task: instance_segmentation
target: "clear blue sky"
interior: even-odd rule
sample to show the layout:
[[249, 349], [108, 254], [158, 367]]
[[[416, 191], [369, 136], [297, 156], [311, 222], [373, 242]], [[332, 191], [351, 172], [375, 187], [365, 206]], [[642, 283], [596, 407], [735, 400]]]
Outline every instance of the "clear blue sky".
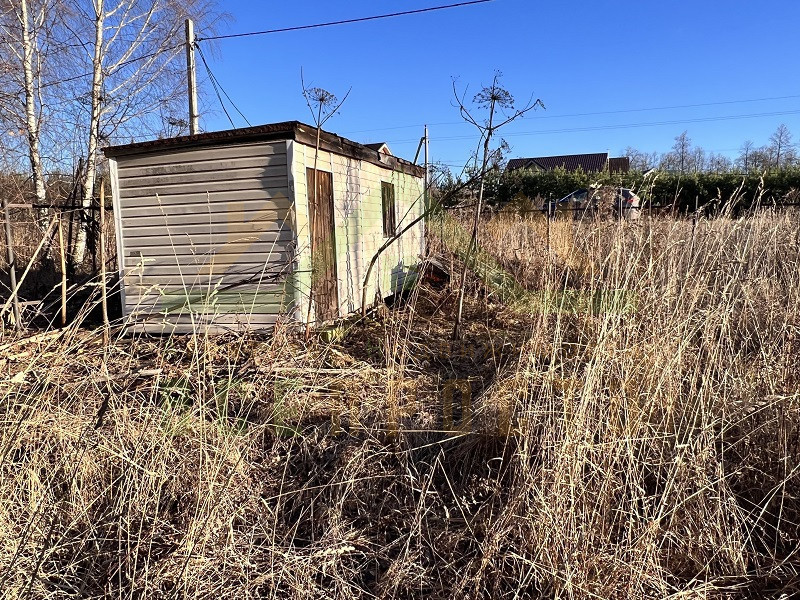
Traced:
[[[424, 123], [430, 126], [432, 159], [455, 165], [462, 164], [477, 142], [476, 131], [461, 121], [452, 103], [452, 78], [472, 93], [491, 80], [494, 70], [502, 70], [504, 86], [524, 103], [531, 95], [542, 99], [546, 107], [507, 127], [501, 134], [512, 145], [511, 157], [611, 151], [614, 155], [629, 145], [644, 151], [667, 151], [683, 129], [697, 146], [735, 158], [744, 139], [763, 145], [779, 124], [785, 123], [800, 142], [800, 77], [798, 40], [800, 1], [705, 0], [662, 2], [623, 0], [596, 0], [592, 2], [536, 2], [525, 0], [495, 0], [490, 3], [411, 16], [295, 32], [222, 40], [206, 55], [218, 80], [252, 124], [311, 119], [301, 94], [300, 68], [308, 82], [341, 96], [352, 86], [350, 97], [325, 128], [360, 142], [387, 141], [395, 154], [412, 159]], [[295, 1], [229, 0], [222, 5], [232, 18], [217, 32], [224, 34], [293, 26], [450, 4], [456, 0], [405, 0]], [[208, 131], [231, 127], [212, 92], [203, 96], [201, 126]], [[724, 116], [771, 115], [708, 121]], [[231, 111], [236, 126], [245, 125], [240, 116]], [[788, 96], [793, 98], [734, 102]], [[729, 103], [690, 107], [684, 105]]]

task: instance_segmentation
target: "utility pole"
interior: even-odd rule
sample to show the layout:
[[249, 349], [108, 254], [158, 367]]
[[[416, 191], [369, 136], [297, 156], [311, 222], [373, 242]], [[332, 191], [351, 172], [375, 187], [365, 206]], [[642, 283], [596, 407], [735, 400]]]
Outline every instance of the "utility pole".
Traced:
[[189, 116], [189, 130], [191, 135], [197, 135], [199, 128], [199, 117], [197, 107], [196, 65], [194, 52], [196, 41], [193, 22], [190, 18], [185, 20], [186, 41], [187, 74], [188, 90]]

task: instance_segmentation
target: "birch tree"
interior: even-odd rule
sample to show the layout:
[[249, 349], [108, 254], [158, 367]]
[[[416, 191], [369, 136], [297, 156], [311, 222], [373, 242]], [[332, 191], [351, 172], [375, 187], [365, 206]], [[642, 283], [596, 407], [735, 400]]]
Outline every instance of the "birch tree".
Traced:
[[746, 140], [742, 145], [739, 151], [740, 153], [737, 159], [737, 164], [746, 174], [752, 169], [752, 156], [754, 149], [754, 143], [750, 140]]
[[727, 173], [731, 171], [733, 165], [731, 160], [722, 154], [716, 153], [712, 153], [708, 155], [707, 166], [707, 171], [714, 173]]
[[[184, 50], [183, 28], [185, 19], [190, 18], [210, 24], [216, 16], [212, 2], [203, 0], [90, 0], [88, 8], [86, 0], [73, 0], [77, 20], [74, 29], [90, 40], [85, 55], [89, 67], [88, 98], [85, 102], [87, 110], [77, 105], [76, 130], [82, 133], [86, 167], [83, 177], [82, 207], [85, 212], [91, 207], [98, 166], [98, 152], [101, 146], [111, 140], [133, 139], [157, 133], [163, 128], [165, 114], [170, 125], [175, 124], [172, 107], [184, 101], [185, 79], [184, 65], [180, 59]], [[80, 264], [84, 257], [88, 232], [88, 215], [84, 215], [85, 226], [79, 230], [73, 254], [73, 263]]]
[[47, 197], [45, 181], [45, 171], [41, 154], [41, 126], [44, 108], [42, 100], [42, 75], [49, 57], [42, 44], [47, 45], [46, 34], [55, 6], [53, 1], [21, 0], [5, 0], [1, 26], [4, 37], [3, 52], [4, 56], [3, 85], [4, 92], [0, 106], [3, 121], [12, 132], [24, 132], [25, 146], [41, 227], [46, 229], [48, 220]]
[[87, 211], [95, 194], [94, 184], [99, 168], [99, 151], [103, 145], [157, 136], [168, 130], [172, 134], [183, 133], [174, 126], [187, 122], [179, 117], [185, 112], [185, 74], [183, 29], [185, 18], [192, 18], [205, 33], [213, 33], [216, 23], [226, 15], [217, 12], [215, 0], [0, 0], [0, 123], [7, 134], [2, 141], [29, 169], [37, 205], [42, 206], [40, 220], [46, 220], [47, 205], [46, 173], [50, 171], [73, 172], [75, 163], [86, 165], [80, 174], [82, 221], [73, 251], [73, 264], [80, 264], [84, 257], [91, 220]]
[[790, 163], [793, 157], [792, 136], [788, 128], [785, 124], [781, 124], [770, 137], [770, 149], [775, 161], [775, 167], [778, 172], [787, 164]]
[[675, 142], [673, 146], [672, 152], [675, 158], [676, 165], [679, 173], [684, 174], [688, 169], [688, 164], [690, 160], [692, 148], [690, 139], [687, 131], [685, 131], [675, 138]]

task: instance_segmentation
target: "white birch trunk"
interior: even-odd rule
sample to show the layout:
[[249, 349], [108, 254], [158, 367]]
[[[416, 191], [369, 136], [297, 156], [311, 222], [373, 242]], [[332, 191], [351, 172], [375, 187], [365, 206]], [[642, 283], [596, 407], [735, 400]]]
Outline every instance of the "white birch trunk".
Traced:
[[99, 131], [102, 112], [101, 104], [102, 100], [103, 74], [102, 68], [105, 18], [105, 11], [104, 0], [94, 0], [95, 16], [95, 33], [92, 76], [90, 117], [86, 170], [84, 178], [83, 193], [81, 204], [84, 219], [78, 230], [73, 255], [73, 264], [77, 267], [82, 264], [85, 254], [90, 225], [90, 212], [94, 191], [94, 184], [97, 168], [97, 152], [99, 145]]
[[20, 12], [18, 16], [21, 24], [22, 58], [24, 82], [25, 110], [26, 125], [28, 142], [28, 151], [34, 187], [40, 227], [46, 229], [48, 224], [48, 210], [46, 206], [46, 192], [43, 169], [40, 152], [39, 117], [37, 113], [33, 65], [34, 55], [37, 50], [37, 39], [31, 33], [33, 29], [27, 0], [20, 0]]

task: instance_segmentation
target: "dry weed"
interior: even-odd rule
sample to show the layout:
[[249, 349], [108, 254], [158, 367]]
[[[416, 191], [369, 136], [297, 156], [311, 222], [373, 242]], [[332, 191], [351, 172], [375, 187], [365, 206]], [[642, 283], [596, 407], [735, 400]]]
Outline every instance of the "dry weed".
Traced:
[[[800, 354], [800, 251], [797, 216], [767, 213], [743, 220], [553, 223], [548, 249], [546, 223], [530, 218], [496, 215], [481, 228], [484, 267], [470, 280], [464, 341], [450, 342], [454, 290], [419, 287], [409, 299], [367, 320], [345, 323], [338, 341], [304, 343], [282, 328], [270, 336], [118, 337], [104, 350], [99, 333], [70, 327], [62, 333], [3, 342], [0, 398], [0, 588], [3, 598], [516, 598], [789, 597], [800, 592], [800, 446], [800, 397], [795, 364]], [[459, 261], [444, 252], [458, 246], [453, 222], [430, 228], [445, 263]]]

